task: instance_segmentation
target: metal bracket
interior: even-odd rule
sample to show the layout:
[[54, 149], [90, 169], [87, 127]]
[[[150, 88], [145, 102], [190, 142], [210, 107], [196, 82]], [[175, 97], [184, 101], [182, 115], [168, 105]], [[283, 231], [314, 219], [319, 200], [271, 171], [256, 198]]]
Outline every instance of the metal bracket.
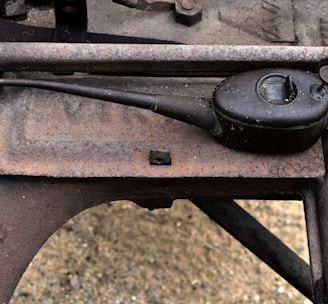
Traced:
[[191, 26], [201, 21], [202, 17], [202, 7], [201, 0], [131, 0], [113, 0], [113, 2], [132, 8], [148, 11], [167, 11], [174, 10], [175, 14], [175, 18], [176, 22], [189, 26]]

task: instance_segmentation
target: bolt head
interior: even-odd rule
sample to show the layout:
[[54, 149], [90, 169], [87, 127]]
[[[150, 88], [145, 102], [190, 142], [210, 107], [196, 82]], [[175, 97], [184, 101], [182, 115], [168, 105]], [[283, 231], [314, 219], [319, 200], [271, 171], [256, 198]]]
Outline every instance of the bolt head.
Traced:
[[191, 26], [197, 23], [202, 20], [202, 7], [201, 3], [196, 0], [177, 0], [175, 4], [175, 18], [176, 22], [189, 26]]

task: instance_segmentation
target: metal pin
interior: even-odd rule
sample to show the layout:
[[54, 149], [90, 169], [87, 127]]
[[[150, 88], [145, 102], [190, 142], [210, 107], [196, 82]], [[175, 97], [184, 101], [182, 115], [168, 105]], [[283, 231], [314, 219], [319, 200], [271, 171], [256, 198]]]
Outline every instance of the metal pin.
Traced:
[[286, 77], [285, 86], [286, 99], [288, 103], [292, 101], [294, 99], [296, 92], [294, 87], [293, 82], [291, 75], [289, 75]]

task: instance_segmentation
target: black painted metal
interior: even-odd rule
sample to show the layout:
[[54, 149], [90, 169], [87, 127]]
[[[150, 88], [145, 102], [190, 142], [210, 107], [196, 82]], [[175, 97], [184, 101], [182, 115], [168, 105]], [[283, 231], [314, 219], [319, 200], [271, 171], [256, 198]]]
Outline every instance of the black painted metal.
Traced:
[[319, 214], [318, 214], [316, 198], [316, 191], [313, 189], [308, 189], [304, 191], [303, 196], [304, 209], [307, 231], [308, 249], [309, 247], [312, 284], [313, 302], [317, 304], [323, 304], [327, 303], [326, 294], [326, 285], [324, 276], [323, 271], [323, 263], [322, 259], [320, 239], [319, 235], [318, 220]]
[[229, 200], [199, 199], [193, 200], [195, 205], [226, 230], [259, 258], [284, 278], [304, 295], [308, 298], [312, 300], [312, 295], [310, 275], [310, 268], [301, 258], [284, 244], [281, 240], [276, 237], [249, 214], [233, 201]]
[[[293, 153], [305, 150], [315, 144], [326, 126], [328, 108], [327, 104], [328, 94], [324, 88], [317, 88], [320, 78], [315, 75], [301, 70], [289, 69], [266, 69], [247, 72], [229, 78], [217, 85], [213, 99], [195, 96], [183, 96], [140, 93], [52, 81], [27, 79], [0, 79], [0, 86], [21, 86], [45, 89], [77, 95], [150, 110], [154, 112], [207, 130], [223, 144], [231, 148], [259, 153], [273, 153], [278, 154]], [[286, 81], [291, 85], [286, 91], [284, 87]], [[322, 89], [324, 93], [317, 95]], [[262, 87], [262, 80], [265, 82]]]
[[[310, 252], [313, 283], [314, 298], [315, 302], [313, 303], [328, 303], [328, 298], [327, 296], [328, 284], [327, 280], [328, 276], [328, 206], [327, 202], [328, 192], [328, 187], [327, 172], [325, 178], [318, 183], [317, 186], [305, 190], [303, 195], [305, 207], [305, 212], [307, 220], [308, 240]], [[325, 159], [326, 173], [328, 169], [328, 131], [325, 130], [322, 137], [323, 149]]]
[[[55, 34], [56, 29], [50, 28], [46, 28], [42, 27], [19, 24], [13, 21], [5, 19], [0, 18], [0, 28], [5, 30], [0, 30], [0, 42], [53, 42]], [[93, 43], [102, 43], [137, 44], [158, 44], [177, 43], [172, 41], [148, 38], [115, 35], [107, 34], [91, 33], [87, 32], [86, 34], [82, 35], [75, 35], [74, 37], [70, 35], [68, 40], [69, 42], [80, 43], [88, 42]]]
[[307, 149], [318, 140], [326, 124], [328, 93], [324, 87], [320, 88], [321, 79], [316, 75], [300, 70], [279, 68], [281, 69], [267, 69], [251, 71], [239, 74], [227, 79], [218, 86], [214, 95], [213, 103], [220, 127], [217, 137], [219, 142], [231, 148], [259, 153], [291, 153]]
[[203, 128], [210, 131], [215, 135], [216, 129], [216, 121], [213, 107], [210, 99], [203, 98], [199, 97], [149, 94], [117, 90], [100, 88], [88, 86], [51, 81], [24, 79], [0, 79], [0, 86], [21, 86], [39, 88], [72, 94], [84, 97], [88, 97], [110, 102], [147, 109], [159, 114], [181, 121]]

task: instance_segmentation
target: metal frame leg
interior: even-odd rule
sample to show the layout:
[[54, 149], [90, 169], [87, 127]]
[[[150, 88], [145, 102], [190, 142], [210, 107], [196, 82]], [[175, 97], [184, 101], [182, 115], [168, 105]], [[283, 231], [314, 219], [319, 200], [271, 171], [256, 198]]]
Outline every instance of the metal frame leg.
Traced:
[[319, 230], [318, 223], [318, 216], [317, 203], [313, 191], [309, 190], [304, 193], [303, 197], [304, 209], [307, 231], [307, 237], [310, 256], [311, 274], [312, 278], [313, 298], [313, 302], [317, 304], [322, 304], [327, 303], [326, 298], [326, 284], [324, 279], [322, 257], [322, 252], [321, 247]]
[[[15, 177], [1, 176], [0, 181], [0, 191], [1, 195], [0, 208], [0, 303], [8, 303], [13, 292], [21, 276], [39, 249], [50, 236], [69, 219], [83, 210], [102, 203], [119, 199], [129, 199], [149, 208], [170, 207], [173, 199], [177, 197], [182, 197], [187, 193], [195, 197], [202, 197], [203, 192], [205, 198], [193, 200], [195, 204], [208, 215], [234, 236], [311, 300], [311, 283], [309, 266], [292, 251], [246, 212], [231, 200], [217, 200], [212, 198], [215, 193], [227, 198], [236, 196], [236, 190], [240, 191], [239, 197], [243, 197], [248, 193], [250, 197], [258, 196], [262, 193], [263, 197], [270, 196], [276, 192], [276, 188], [295, 189], [296, 185], [304, 186], [303, 180], [248, 180], [247, 193], [245, 191], [245, 178], [241, 184], [239, 179], [226, 179], [218, 181], [214, 179], [178, 179], [159, 179], [104, 178], [84, 179], [59, 179], [40, 177]], [[316, 223], [316, 211], [312, 208], [317, 197], [305, 191], [305, 206], [307, 217], [312, 270], [315, 284], [315, 303], [325, 303], [317, 299], [325, 297], [324, 282], [320, 278], [324, 271], [320, 273], [321, 265], [316, 262], [320, 258], [321, 250], [320, 246], [313, 250], [318, 244], [323, 245], [322, 239], [318, 240], [311, 237], [316, 235], [318, 227]], [[312, 187], [307, 180], [306, 185]], [[319, 205], [324, 204], [324, 198]]]
[[112, 188], [105, 183], [97, 183], [89, 184], [84, 181], [77, 181], [70, 183], [64, 180], [51, 180], [39, 179], [26, 180], [18, 178], [7, 178], [2, 177], [0, 180], [0, 190], [1, 196], [0, 207], [0, 304], [8, 303], [20, 278], [38, 250], [50, 236], [68, 220], [75, 215], [84, 210], [98, 204], [111, 197], [114, 193]]

